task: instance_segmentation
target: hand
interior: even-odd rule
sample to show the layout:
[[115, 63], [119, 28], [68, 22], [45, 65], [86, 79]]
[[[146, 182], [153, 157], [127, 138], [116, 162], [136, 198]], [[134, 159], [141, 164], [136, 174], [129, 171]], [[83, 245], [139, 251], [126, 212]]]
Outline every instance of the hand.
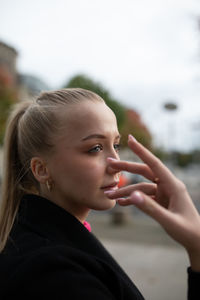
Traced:
[[194, 205], [192, 200], [189, 195], [185, 186], [179, 179], [175, 177], [167, 167], [156, 157], [130, 135], [128, 141], [128, 145], [143, 162], [142, 164], [116, 160], [108, 157], [109, 166], [116, 170], [140, 174], [152, 182], [148, 183], [146, 182], [130, 185], [105, 194], [112, 199], [116, 199], [119, 205], [124, 206], [133, 204], [160, 223], [161, 225], [172, 238], [184, 246], [188, 253], [192, 269], [196, 271], [200, 271], [200, 216]]

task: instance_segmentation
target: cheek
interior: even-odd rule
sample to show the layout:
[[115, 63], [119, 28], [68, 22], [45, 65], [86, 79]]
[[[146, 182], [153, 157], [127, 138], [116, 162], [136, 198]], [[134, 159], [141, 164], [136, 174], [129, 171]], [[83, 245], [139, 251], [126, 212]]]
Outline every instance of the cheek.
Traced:
[[85, 182], [87, 181], [89, 187], [91, 184], [95, 184], [95, 181], [98, 185], [98, 182], [101, 182], [104, 174], [104, 169], [105, 171], [103, 164], [89, 161], [88, 162], [82, 163], [77, 168], [73, 170], [74, 175], [75, 179], [77, 176], [77, 180], [79, 180], [79, 182]]
[[65, 179], [72, 184], [85, 184], [85, 188], [86, 187], [86, 183], [88, 187], [95, 183], [95, 181], [98, 185], [102, 183], [104, 172], [105, 174], [105, 168], [104, 164], [101, 159], [89, 158], [85, 158], [81, 157], [76, 157], [76, 159], [71, 159], [63, 163], [59, 163], [59, 167], [57, 164], [56, 169], [60, 169], [60, 172], [57, 171], [56, 173], [60, 173], [59, 177], [63, 175], [64, 175]]

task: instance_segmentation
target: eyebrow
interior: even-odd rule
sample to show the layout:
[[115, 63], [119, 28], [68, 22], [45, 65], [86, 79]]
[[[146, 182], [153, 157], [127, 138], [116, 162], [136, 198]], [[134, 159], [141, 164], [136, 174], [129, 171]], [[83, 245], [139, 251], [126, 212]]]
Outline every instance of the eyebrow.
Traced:
[[[90, 135], [82, 139], [81, 141], [85, 141], [91, 139], [98, 138], [102, 139], [106, 139], [106, 136], [105, 136], [101, 134], [94, 134]], [[120, 134], [115, 137], [117, 140], [117, 138], [121, 138], [121, 135]]]

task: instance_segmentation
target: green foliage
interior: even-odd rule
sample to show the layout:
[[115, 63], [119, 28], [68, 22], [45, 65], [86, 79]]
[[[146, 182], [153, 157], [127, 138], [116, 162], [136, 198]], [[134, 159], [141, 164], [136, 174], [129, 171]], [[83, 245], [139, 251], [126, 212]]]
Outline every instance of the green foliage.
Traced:
[[200, 150], [193, 150], [190, 152], [179, 152], [181, 151], [166, 152], [164, 149], [160, 148], [154, 148], [152, 151], [161, 161], [166, 162], [168, 161], [181, 168], [183, 168], [187, 167], [191, 164], [200, 164]]
[[149, 149], [151, 149], [151, 136], [142, 128], [136, 124], [130, 123], [124, 123], [124, 126], [123, 126], [121, 131], [120, 132], [122, 136], [121, 141], [122, 147], [126, 147], [127, 145], [128, 135], [131, 134], [135, 137], [137, 141], [138, 141], [142, 144]]
[[166, 162], [169, 158], [169, 153], [167, 152], [162, 148], [155, 148], [155, 146], [152, 150], [153, 154], [157, 157], [163, 162]]
[[177, 165], [181, 167], [185, 167], [191, 163], [192, 162], [192, 158], [191, 154], [185, 153], [179, 153], [176, 158], [177, 158]]
[[94, 92], [103, 98], [108, 106], [112, 109], [116, 116], [120, 133], [121, 133], [122, 137], [121, 141], [122, 147], [127, 147], [127, 140], [128, 134], [132, 133], [136, 138], [139, 141], [148, 148], [151, 148], [151, 144], [152, 138], [150, 133], [146, 127], [142, 122], [139, 115], [133, 110], [130, 110], [126, 108], [110, 95], [109, 91], [102, 86], [99, 82], [94, 81], [87, 76], [82, 74], [80, 74], [70, 79], [68, 83], [63, 87], [68, 88], [73, 88], [78, 87], [90, 90]]
[[197, 163], [200, 164], [200, 150], [198, 149], [196, 149], [191, 152], [192, 157], [192, 161], [193, 163]]
[[119, 131], [122, 126], [125, 118], [125, 108], [117, 101], [110, 95], [109, 91], [104, 88], [99, 82], [96, 82], [91, 79], [85, 75], [80, 74], [76, 76], [75, 76], [69, 80], [69, 82], [63, 87], [68, 88], [75, 88], [77, 87], [82, 88], [93, 91], [94, 92], [103, 98], [108, 106], [112, 109], [116, 116], [118, 124], [119, 129]]
[[171, 153], [171, 158], [177, 166], [184, 168], [193, 163], [198, 164], [200, 163], [200, 151], [194, 150], [195, 151], [187, 152], [188, 153], [182, 152], [178, 152], [178, 151]]
[[131, 134], [141, 143], [146, 147], [149, 149], [151, 149], [152, 143], [152, 137], [149, 131], [142, 121], [139, 115], [139, 114], [134, 111], [129, 109], [130, 110], [126, 110], [125, 115], [125, 120], [122, 127], [120, 132], [122, 136], [121, 141], [122, 147], [126, 147], [127, 145], [127, 139], [129, 134]]

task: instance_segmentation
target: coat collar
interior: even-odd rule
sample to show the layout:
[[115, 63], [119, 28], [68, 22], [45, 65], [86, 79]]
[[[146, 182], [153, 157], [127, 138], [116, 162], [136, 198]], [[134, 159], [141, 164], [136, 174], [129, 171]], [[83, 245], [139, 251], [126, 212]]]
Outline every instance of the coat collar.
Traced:
[[65, 210], [49, 200], [43, 197], [37, 195], [29, 194], [23, 197], [20, 205], [19, 212], [17, 218], [18, 222], [27, 226], [33, 231], [56, 243], [65, 243], [70, 244], [73, 246], [93, 255], [100, 255], [99, 250], [101, 249], [105, 256], [110, 256], [99, 241], [96, 238], [93, 234], [89, 232], [81, 222], [75, 217]]

